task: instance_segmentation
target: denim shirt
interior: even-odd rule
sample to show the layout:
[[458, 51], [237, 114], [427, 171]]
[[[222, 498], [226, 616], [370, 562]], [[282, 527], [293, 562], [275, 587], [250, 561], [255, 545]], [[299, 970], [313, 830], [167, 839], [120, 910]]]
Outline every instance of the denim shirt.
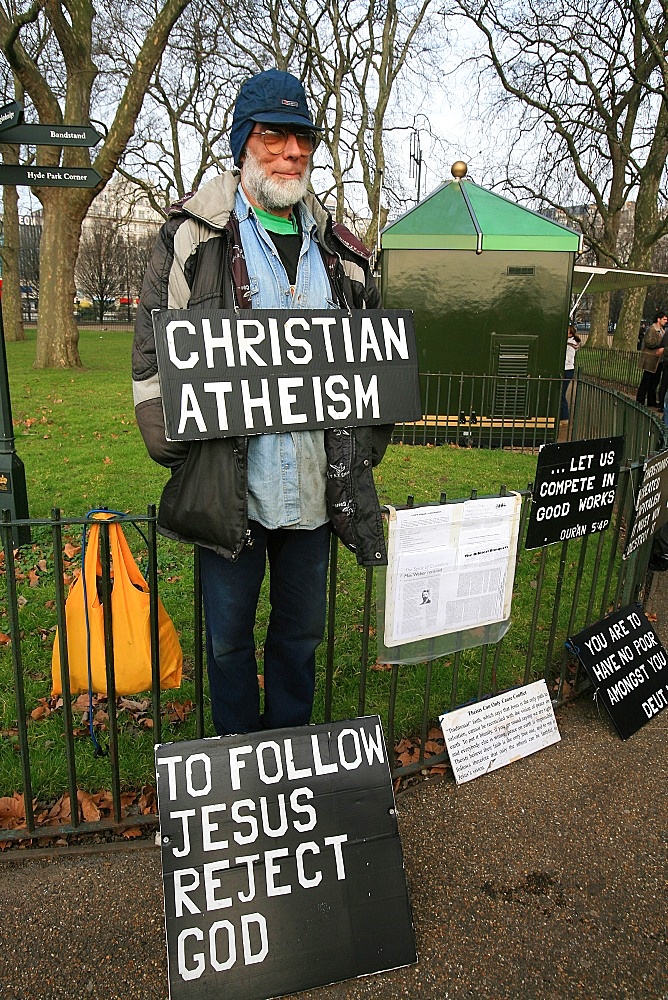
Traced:
[[[248, 439], [248, 516], [271, 530], [281, 527], [317, 528], [328, 520], [325, 497], [326, 467], [323, 430], [251, 435]], [[257, 219], [240, 185], [236, 196], [235, 211], [239, 221], [242, 244], [246, 260], [254, 309], [298, 308], [337, 308], [331, 297], [331, 287], [315, 238], [315, 221], [302, 202], [294, 210], [301, 212], [302, 242], [295, 286], [293, 293], [283, 264], [273, 242]]]

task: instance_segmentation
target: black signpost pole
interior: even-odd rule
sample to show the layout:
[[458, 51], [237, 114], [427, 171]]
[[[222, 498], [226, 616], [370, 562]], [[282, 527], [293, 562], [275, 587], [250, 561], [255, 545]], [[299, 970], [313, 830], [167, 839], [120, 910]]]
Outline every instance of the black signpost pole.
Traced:
[[[2, 318], [2, 309], [0, 304], [0, 508], [10, 511], [12, 520], [28, 518], [28, 503], [24, 464], [16, 453], [14, 438], [4, 333]], [[14, 544], [18, 546], [30, 543], [31, 537], [29, 525], [22, 525], [13, 529]]]
[[[28, 518], [28, 501], [24, 465], [16, 453], [14, 441], [7, 363], [1, 305], [0, 301], [0, 509], [10, 510], [12, 520]], [[23, 107], [17, 101], [0, 108], [0, 137], [3, 142], [36, 145], [95, 146], [103, 136], [90, 126], [62, 125], [22, 125]], [[0, 185], [28, 185], [72, 187], [94, 187], [101, 179], [100, 175], [91, 167], [40, 167], [1, 164], [0, 169]], [[20, 525], [13, 530], [13, 538], [16, 545], [29, 544], [31, 539], [29, 525]]]

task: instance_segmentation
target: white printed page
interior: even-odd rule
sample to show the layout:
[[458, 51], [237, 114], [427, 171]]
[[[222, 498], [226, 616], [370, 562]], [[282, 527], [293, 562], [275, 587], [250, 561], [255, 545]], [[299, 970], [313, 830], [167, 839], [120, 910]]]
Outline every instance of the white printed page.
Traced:
[[493, 698], [446, 713], [439, 717], [456, 783], [463, 783], [490, 772], [560, 741], [560, 736], [546, 682], [541, 680], [520, 688], [509, 691]]
[[387, 647], [505, 620], [510, 614], [521, 500], [517, 493], [508, 496], [397, 511], [390, 509], [384, 642]]

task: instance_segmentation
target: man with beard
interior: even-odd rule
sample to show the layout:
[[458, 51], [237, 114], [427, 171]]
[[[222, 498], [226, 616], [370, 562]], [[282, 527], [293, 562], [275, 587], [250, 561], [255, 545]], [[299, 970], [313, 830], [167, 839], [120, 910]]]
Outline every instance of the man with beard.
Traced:
[[[363, 566], [386, 563], [382, 522], [371, 469], [382, 459], [392, 428], [341, 428], [183, 442], [166, 441], [151, 315], [152, 309], [214, 308], [237, 309], [379, 308], [381, 299], [370, 272], [368, 251], [346, 228], [334, 222], [309, 189], [310, 167], [319, 129], [312, 120], [301, 82], [290, 74], [270, 69], [243, 83], [236, 103], [229, 143], [237, 170], [224, 172], [173, 208], [162, 228], [142, 288], [133, 352], [133, 382], [136, 416], [151, 458], [172, 470], [160, 502], [158, 528], [164, 535], [198, 545], [206, 629], [207, 662], [214, 728], [219, 735], [306, 724], [310, 721], [315, 685], [315, 651], [324, 634], [330, 529], [334, 530]], [[264, 648], [264, 705], [261, 711], [254, 630], [258, 599], [268, 560], [271, 611]]]

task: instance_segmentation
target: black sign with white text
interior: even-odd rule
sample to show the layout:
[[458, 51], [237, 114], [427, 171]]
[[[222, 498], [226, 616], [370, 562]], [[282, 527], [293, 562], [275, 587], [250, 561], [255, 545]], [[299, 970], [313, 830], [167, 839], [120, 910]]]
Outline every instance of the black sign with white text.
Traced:
[[668, 451], [665, 451], [646, 461], [635, 507], [635, 517], [623, 556], [625, 560], [661, 527], [668, 519]]
[[157, 358], [168, 440], [190, 440], [335, 427], [374, 425], [417, 420], [422, 415], [412, 312], [391, 310], [253, 310], [235, 311], [189, 309], [185, 310], [157, 310], [153, 313]]
[[539, 452], [525, 547], [530, 549], [602, 531], [610, 525], [623, 448], [624, 437], [576, 441], [546, 445]]
[[595, 688], [597, 695], [607, 710], [621, 738], [625, 740], [639, 729], [650, 719], [668, 707], [668, 657], [660, 641], [639, 604], [631, 604], [613, 613], [569, 639], [567, 645], [578, 657]]
[[218, 1000], [222, 996], [243, 1000], [263, 1000], [413, 963], [417, 959], [389, 768], [380, 720], [377, 716], [336, 723], [160, 745], [156, 749], [170, 1000]]
[[102, 180], [101, 175], [92, 167], [65, 167], [59, 166], [47, 167], [4, 164], [0, 164], [0, 185], [32, 186], [39, 187], [79, 187], [90, 188], [94, 187]]
[[0, 133], [16, 126], [22, 121], [24, 108], [21, 103], [14, 101], [0, 107]]

